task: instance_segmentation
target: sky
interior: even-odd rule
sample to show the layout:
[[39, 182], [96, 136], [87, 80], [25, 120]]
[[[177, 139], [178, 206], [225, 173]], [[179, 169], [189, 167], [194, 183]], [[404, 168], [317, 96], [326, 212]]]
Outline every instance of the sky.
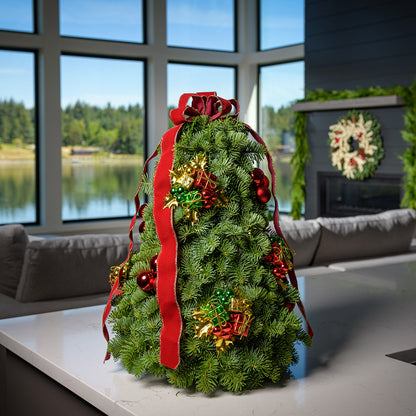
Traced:
[[[74, 103], [78, 100], [103, 107], [109, 102], [115, 107], [138, 103], [143, 104], [143, 62], [137, 61], [61, 56], [61, 102], [63, 107]], [[234, 49], [233, 0], [167, 0], [167, 42], [172, 46], [198, 47], [229, 51]], [[107, 39], [134, 42], [143, 42], [141, 22], [142, 16], [142, 0], [60, 0], [60, 30], [62, 35]], [[168, 64], [168, 104], [175, 105], [181, 93], [196, 91], [215, 91], [224, 98], [235, 98], [234, 68], [194, 65]], [[303, 42], [303, 0], [280, 2], [272, 0], [261, 0], [261, 48], [266, 49], [287, 44]], [[29, 52], [16, 52], [0, 50], [0, 99], [12, 98], [30, 108], [34, 106], [34, 55]], [[270, 104], [276, 107], [303, 96], [303, 63], [265, 67], [261, 68], [261, 104]], [[0, 29], [33, 31], [32, 0], [0, 0]]]

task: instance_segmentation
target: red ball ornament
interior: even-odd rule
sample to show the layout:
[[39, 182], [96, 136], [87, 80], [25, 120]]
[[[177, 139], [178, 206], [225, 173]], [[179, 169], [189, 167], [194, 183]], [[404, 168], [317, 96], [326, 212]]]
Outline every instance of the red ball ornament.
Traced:
[[139, 273], [136, 279], [137, 283], [137, 284], [142, 290], [147, 291], [154, 289], [155, 277], [153, 272], [149, 271]]
[[269, 181], [268, 177], [266, 176], [264, 176], [263, 181], [263, 186], [264, 184], [267, 188], [268, 187], [270, 182]]
[[140, 233], [143, 233], [145, 228], [145, 222], [143, 221], [140, 223], [138, 228]]
[[253, 181], [257, 187], [261, 186], [263, 183], [265, 176], [262, 170], [258, 168], [254, 168], [253, 172], [249, 175], [252, 177]]
[[257, 197], [261, 203], [266, 203], [270, 200], [271, 196], [271, 192], [267, 186], [263, 185], [262, 185], [258, 187], [256, 191]]
[[146, 202], [145, 204], [142, 204], [139, 208], [138, 213], [140, 218], [143, 219], [143, 215], [144, 211], [147, 207], [147, 206]]
[[150, 263], [150, 267], [153, 272], [156, 272], [157, 271], [157, 267], [158, 255], [155, 255], [155, 256], [151, 258]]

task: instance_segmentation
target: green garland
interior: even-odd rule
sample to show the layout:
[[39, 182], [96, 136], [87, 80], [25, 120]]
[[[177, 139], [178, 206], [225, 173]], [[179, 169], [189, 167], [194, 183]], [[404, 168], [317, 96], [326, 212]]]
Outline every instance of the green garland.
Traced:
[[[403, 139], [409, 143], [409, 148], [406, 150], [401, 158], [405, 175], [403, 186], [404, 190], [404, 195], [400, 206], [416, 209], [416, 79], [410, 87], [398, 87], [385, 89], [378, 87], [372, 87], [368, 89], [335, 91], [325, 91], [321, 89], [308, 92], [305, 98], [296, 102], [324, 101], [388, 95], [398, 95], [403, 98], [407, 112], [404, 118], [405, 122], [405, 129], [401, 132]], [[305, 200], [305, 167], [310, 155], [306, 138], [306, 113], [295, 112], [295, 134], [296, 150], [292, 157], [291, 161], [294, 171], [291, 199], [292, 207], [291, 215], [293, 219], [300, 219], [302, 214], [301, 210]]]

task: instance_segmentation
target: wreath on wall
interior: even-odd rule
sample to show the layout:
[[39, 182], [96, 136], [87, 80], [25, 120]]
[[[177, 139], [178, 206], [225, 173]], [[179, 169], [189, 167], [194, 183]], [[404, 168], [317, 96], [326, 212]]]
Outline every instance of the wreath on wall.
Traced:
[[329, 141], [331, 152], [332, 165], [336, 167], [346, 178], [354, 180], [363, 180], [372, 176], [377, 168], [384, 155], [384, 151], [380, 131], [381, 127], [377, 120], [369, 114], [364, 112], [351, 111], [345, 116], [340, 118], [336, 124], [330, 126]]

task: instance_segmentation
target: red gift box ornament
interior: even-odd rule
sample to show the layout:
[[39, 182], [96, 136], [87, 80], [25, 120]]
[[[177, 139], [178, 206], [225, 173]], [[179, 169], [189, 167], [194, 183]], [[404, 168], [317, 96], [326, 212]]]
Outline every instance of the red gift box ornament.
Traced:
[[251, 322], [252, 322], [253, 318], [254, 317], [250, 315], [246, 315], [240, 312], [234, 312], [230, 313], [230, 321], [232, 325], [232, 333], [235, 335], [247, 337]]

